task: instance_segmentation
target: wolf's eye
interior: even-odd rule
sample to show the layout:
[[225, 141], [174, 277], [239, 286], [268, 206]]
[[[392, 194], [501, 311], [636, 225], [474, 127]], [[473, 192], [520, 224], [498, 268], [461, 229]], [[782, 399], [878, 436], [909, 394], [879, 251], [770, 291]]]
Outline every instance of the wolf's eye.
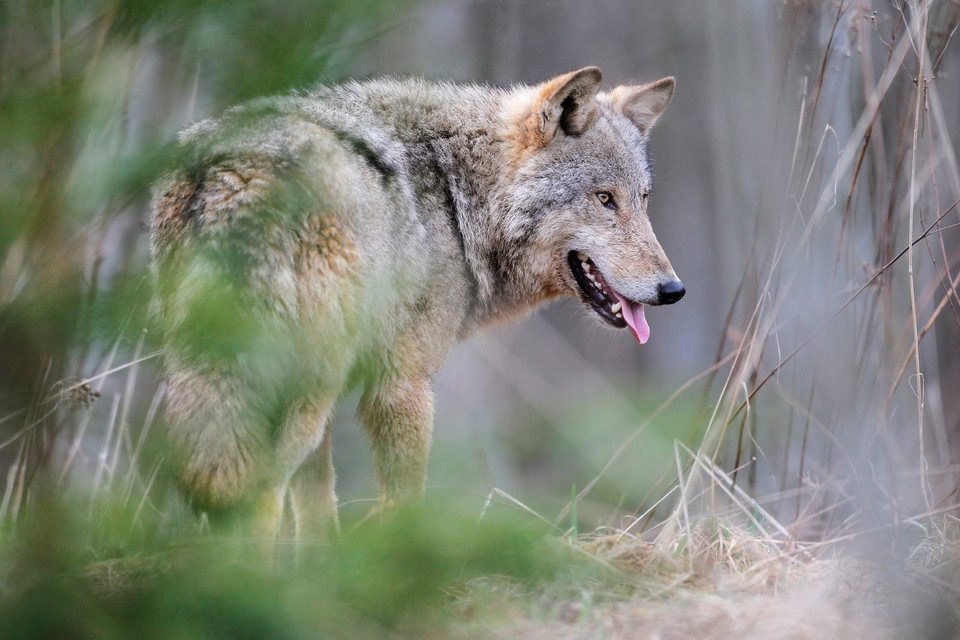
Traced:
[[600, 203], [606, 207], [611, 208], [617, 208], [612, 195], [608, 192], [600, 192], [596, 194]]

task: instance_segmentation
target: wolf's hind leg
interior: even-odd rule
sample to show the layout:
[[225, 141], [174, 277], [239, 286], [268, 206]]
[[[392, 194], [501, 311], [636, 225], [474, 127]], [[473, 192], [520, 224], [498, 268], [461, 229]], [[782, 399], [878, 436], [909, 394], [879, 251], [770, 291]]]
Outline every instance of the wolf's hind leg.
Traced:
[[337, 514], [337, 500], [335, 492], [335, 475], [331, 453], [331, 435], [328, 420], [321, 444], [311, 453], [295, 473], [290, 482], [289, 488], [295, 523], [295, 533], [297, 541], [312, 540], [326, 540], [339, 534], [339, 522]]
[[369, 389], [361, 400], [358, 413], [374, 449], [381, 502], [397, 503], [421, 499], [424, 492], [428, 457], [432, 435], [434, 397], [432, 379], [415, 379], [411, 380], [398, 380]]

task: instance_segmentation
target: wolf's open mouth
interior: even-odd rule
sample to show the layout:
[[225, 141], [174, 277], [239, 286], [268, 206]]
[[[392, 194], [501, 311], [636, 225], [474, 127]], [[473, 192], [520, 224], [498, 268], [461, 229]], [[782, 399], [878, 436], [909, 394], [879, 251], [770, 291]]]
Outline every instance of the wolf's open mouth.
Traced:
[[645, 318], [643, 304], [628, 300], [613, 289], [605, 280], [590, 258], [581, 252], [571, 251], [568, 255], [568, 261], [574, 277], [585, 299], [599, 316], [610, 325], [619, 328], [629, 327], [637, 340], [643, 345], [649, 338], [650, 330]]

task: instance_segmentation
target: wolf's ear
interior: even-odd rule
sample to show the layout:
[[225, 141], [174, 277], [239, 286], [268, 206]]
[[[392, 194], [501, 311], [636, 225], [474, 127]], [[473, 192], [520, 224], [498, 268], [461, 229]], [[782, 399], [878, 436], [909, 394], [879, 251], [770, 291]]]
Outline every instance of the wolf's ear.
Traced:
[[580, 135], [594, 122], [597, 110], [597, 96], [601, 80], [601, 71], [595, 67], [588, 67], [558, 76], [540, 85], [538, 94], [539, 122], [539, 132], [543, 137], [545, 142], [550, 140], [560, 131], [569, 135]]
[[611, 105], [635, 124], [644, 136], [648, 135], [650, 131], [672, 99], [676, 83], [674, 77], [667, 77], [653, 82], [641, 85], [622, 85], [615, 88], [608, 96]]

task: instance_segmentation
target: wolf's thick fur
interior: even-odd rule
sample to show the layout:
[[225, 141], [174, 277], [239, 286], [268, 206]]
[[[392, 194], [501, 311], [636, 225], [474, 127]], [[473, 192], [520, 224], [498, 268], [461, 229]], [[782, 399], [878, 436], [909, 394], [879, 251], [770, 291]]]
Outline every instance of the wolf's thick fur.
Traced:
[[317, 88], [307, 93], [253, 102], [188, 128], [182, 135], [180, 167], [154, 188], [152, 246], [158, 281], [159, 318], [164, 331], [169, 418], [181, 485], [197, 507], [211, 513], [251, 511], [244, 521], [255, 535], [274, 536], [288, 489], [300, 537], [337, 522], [328, 425], [337, 398], [352, 386], [364, 389], [358, 413], [374, 449], [381, 497], [390, 502], [422, 495], [432, 430], [433, 380], [450, 348], [485, 326], [523, 316], [543, 302], [559, 296], [577, 296], [614, 327], [629, 324], [640, 341], [647, 339], [642, 304], [673, 302], [684, 292], [651, 229], [646, 210], [651, 180], [646, 148], [648, 133], [673, 95], [673, 78], [599, 92], [600, 70], [589, 67], [536, 85], [509, 89], [390, 79]]

